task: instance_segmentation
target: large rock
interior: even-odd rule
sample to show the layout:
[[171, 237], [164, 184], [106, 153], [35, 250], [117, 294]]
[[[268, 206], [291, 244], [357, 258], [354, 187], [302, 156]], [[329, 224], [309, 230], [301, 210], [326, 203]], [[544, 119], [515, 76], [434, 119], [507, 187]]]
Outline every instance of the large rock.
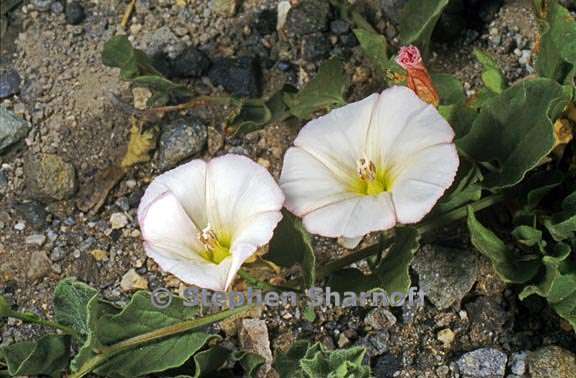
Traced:
[[18, 73], [12, 69], [7, 70], [0, 70], [0, 99], [8, 97], [17, 93], [20, 89], [21, 79]]
[[190, 77], [195, 78], [202, 76], [210, 66], [211, 63], [205, 53], [194, 47], [189, 47], [174, 59], [170, 63], [170, 72], [172, 76], [186, 78]]
[[528, 354], [528, 365], [531, 378], [548, 378], [552, 377], [557, 378], [574, 378], [576, 375], [576, 356], [570, 352], [557, 346], [548, 346]]
[[3, 107], [0, 107], [0, 153], [4, 152], [8, 147], [18, 142], [26, 136], [30, 128], [29, 124], [24, 120], [20, 118], [10, 111]]
[[164, 130], [160, 138], [158, 153], [158, 165], [163, 170], [171, 168], [175, 166], [183, 160], [198, 154], [202, 151], [206, 144], [207, 140], [207, 127], [200, 119], [194, 118], [179, 118], [164, 126]]
[[241, 325], [239, 336], [240, 343], [243, 350], [257, 354], [265, 359], [265, 365], [261, 367], [256, 376], [265, 377], [268, 372], [272, 369], [271, 365], [273, 361], [270, 345], [268, 329], [265, 321], [258, 319], [243, 319]]
[[506, 354], [494, 348], [482, 348], [466, 353], [460, 357], [457, 362], [458, 369], [464, 378], [497, 378], [504, 377], [508, 358]]
[[235, 96], [244, 97], [259, 97], [261, 93], [261, 87], [262, 75], [260, 66], [256, 58], [245, 56], [237, 59], [225, 58], [216, 59], [213, 64], [208, 74], [210, 79], [213, 84], [222, 86], [226, 91]]
[[476, 255], [471, 251], [447, 248], [427, 245], [422, 248], [417, 255], [412, 266], [417, 273], [419, 278], [419, 287], [424, 291], [426, 298], [432, 302], [438, 309], [445, 309], [458, 302], [470, 291], [477, 279], [478, 269], [478, 263]]
[[24, 162], [24, 170], [27, 186], [32, 196], [38, 199], [59, 200], [69, 199], [76, 192], [76, 173], [73, 165], [64, 161], [60, 156], [52, 154], [39, 154], [38, 156], [30, 157]]

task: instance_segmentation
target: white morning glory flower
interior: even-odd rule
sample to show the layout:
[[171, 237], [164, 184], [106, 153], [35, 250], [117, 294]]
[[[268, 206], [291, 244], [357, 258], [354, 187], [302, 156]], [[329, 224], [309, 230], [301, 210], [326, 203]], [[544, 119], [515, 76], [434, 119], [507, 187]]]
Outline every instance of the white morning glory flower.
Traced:
[[286, 196], [286, 208], [303, 219], [304, 225], [309, 232], [328, 237], [338, 237], [348, 249], [357, 245], [363, 236], [371, 232], [390, 229], [397, 224], [407, 224], [419, 222], [433, 207], [453, 181], [459, 164], [456, 148], [453, 143], [454, 133], [449, 125], [433, 106], [424, 102], [411, 90], [405, 87], [392, 87], [379, 94], [374, 94], [360, 101], [346, 105], [310, 122], [301, 129], [292, 147], [286, 153], [280, 181], [281, 186]]
[[173, 274], [184, 282], [220, 292], [228, 289], [241, 265], [261, 247], [269, 243], [276, 225], [282, 219], [281, 210], [285, 198], [276, 182], [267, 170], [246, 157], [230, 154], [208, 161], [194, 160], [156, 177], [144, 194], [138, 210], [138, 216], [147, 255], [156, 261], [162, 269]]

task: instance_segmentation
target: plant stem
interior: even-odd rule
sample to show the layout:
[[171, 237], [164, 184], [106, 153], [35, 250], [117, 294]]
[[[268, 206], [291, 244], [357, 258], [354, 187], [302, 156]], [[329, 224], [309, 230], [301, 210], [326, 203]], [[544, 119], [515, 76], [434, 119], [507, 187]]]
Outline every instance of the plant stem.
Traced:
[[224, 96], [199, 96], [187, 102], [178, 105], [157, 107], [145, 110], [145, 112], [158, 113], [163, 113], [186, 110], [211, 104], [226, 105], [230, 104], [233, 100], [233, 98]]
[[24, 321], [24, 322], [36, 324], [49, 327], [60, 330], [64, 333], [73, 337], [81, 341], [81, 335], [77, 331], [70, 327], [54, 322], [40, 318], [35, 315], [12, 311], [7, 316]]
[[[420, 234], [428, 233], [438, 228], [463, 218], [467, 216], [468, 208], [469, 207], [476, 211], [482, 210], [500, 202], [504, 199], [504, 194], [498, 194], [486, 197], [472, 204], [467, 204], [424, 222], [416, 227]], [[367, 247], [352, 253], [346, 256], [333, 261], [329, 263], [322, 269], [318, 272], [318, 278], [324, 278], [331, 273], [347, 266], [353, 263], [360, 261], [380, 252], [388, 246], [392, 244], [393, 239], [389, 239], [384, 242], [384, 247], [376, 243]]]
[[295, 289], [293, 288], [281, 286], [273, 285], [267, 282], [260, 280], [249, 273], [243, 269], [238, 270], [238, 275], [248, 283], [259, 289], [265, 290], [286, 291], [291, 291]]
[[231, 309], [207, 316], [201, 318], [183, 321], [173, 325], [165, 327], [127, 339], [100, 349], [97, 355], [86, 361], [80, 369], [76, 373], [71, 374], [69, 378], [81, 378], [92, 371], [107, 360], [121, 352], [146, 344], [153, 341], [180, 334], [188, 332], [194, 329], [202, 327], [238, 314], [246, 311], [256, 306], [255, 304], [249, 304], [237, 308]]

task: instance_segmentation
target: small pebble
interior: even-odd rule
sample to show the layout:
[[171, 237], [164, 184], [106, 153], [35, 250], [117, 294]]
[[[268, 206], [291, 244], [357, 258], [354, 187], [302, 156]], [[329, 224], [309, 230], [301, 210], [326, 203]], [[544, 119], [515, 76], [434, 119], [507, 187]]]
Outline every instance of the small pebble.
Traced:
[[41, 246], [45, 243], [47, 238], [46, 235], [42, 234], [33, 234], [25, 238], [25, 243], [31, 245]]
[[126, 292], [130, 292], [136, 290], [141, 289], [145, 290], [148, 289], [148, 282], [145, 277], [139, 275], [134, 269], [130, 269], [129, 271], [125, 273], [121, 280], [120, 285], [121, 289]]
[[112, 229], [114, 230], [121, 229], [128, 225], [129, 221], [126, 215], [122, 213], [118, 212], [111, 214], [110, 220], [110, 224]]
[[78, 1], [74, 1], [67, 4], [65, 10], [66, 22], [71, 25], [77, 25], [81, 23], [86, 17], [84, 9], [82, 5]]

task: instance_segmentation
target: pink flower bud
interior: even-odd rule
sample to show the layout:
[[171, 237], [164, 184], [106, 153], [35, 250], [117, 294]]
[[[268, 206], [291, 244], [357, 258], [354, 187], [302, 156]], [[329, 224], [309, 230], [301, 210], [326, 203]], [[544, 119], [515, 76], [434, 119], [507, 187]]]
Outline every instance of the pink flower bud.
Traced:
[[407, 71], [408, 77], [407, 81], [408, 87], [414, 91], [422, 100], [435, 106], [438, 106], [439, 102], [439, 96], [432, 82], [432, 80], [422, 59], [419, 49], [415, 46], [409, 45], [400, 48], [398, 55], [395, 60], [399, 65]]

